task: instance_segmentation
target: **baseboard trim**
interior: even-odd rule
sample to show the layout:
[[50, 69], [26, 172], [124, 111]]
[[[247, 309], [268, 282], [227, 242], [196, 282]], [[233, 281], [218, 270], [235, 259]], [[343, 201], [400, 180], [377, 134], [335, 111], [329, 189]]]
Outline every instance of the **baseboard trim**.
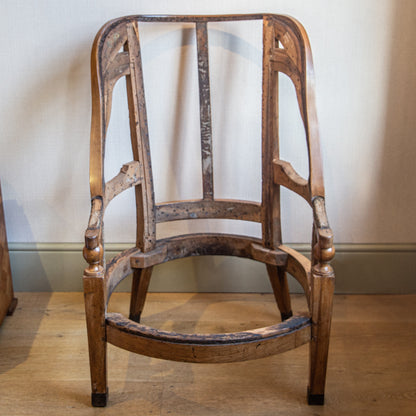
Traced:
[[[416, 244], [336, 244], [337, 253], [333, 263], [336, 275], [336, 293], [386, 293], [393, 294], [416, 293]], [[165, 292], [270, 292], [270, 287], [264, 266], [260, 263], [245, 259], [226, 257], [203, 257], [178, 260], [156, 267], [149, 290]], [[9, 243], [13, 282], [15, 291], [82, 291], [82, 273], [85, 263], [82, 257], [82, 244], [76, 243]], [[106, 251], [108, 258], [131, 246], [131, 244], [114, 244], [106, 244]], [[307, 244], [291, 244], [290, 246], [308, 256], [310, 249]], [[294, 293], [301, 290], [294, 279], [290, 279], [290, 288]], [[131, 282], [127, 279], [120, 285], [119, 290], [129, 290]]]

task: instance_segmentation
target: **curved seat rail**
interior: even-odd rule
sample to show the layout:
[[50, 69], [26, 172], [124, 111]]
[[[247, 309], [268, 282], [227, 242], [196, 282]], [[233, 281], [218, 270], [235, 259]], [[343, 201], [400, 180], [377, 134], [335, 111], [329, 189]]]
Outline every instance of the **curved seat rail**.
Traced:
[[116, 346], [122, 347], [130, 351], [155, 358], [167, 359], [186, 362], [209, 363], [220, 363], [242, 361], [260, 358], [289, 350], [310, 341], [310, 318], [306, 316], [294, 316], [281, 323], [267, 327], [235, 333], [213, 334], [181, 334], [160, 330], [134, 322], [117, 313], [108, 313], [106, 317], [107, 335], [107, 341]]

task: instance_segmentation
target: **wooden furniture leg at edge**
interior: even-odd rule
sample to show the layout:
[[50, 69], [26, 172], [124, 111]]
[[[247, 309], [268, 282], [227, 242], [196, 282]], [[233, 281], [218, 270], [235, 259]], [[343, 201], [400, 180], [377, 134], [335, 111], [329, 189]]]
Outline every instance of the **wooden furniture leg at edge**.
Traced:
[[9, 316], [12, 315], [16, 308], [18, 300], [14, 296], [9, 253], [6, 229], [2, 195], [1, 184], [0, 185], [0, 285], [1, 289], [0, 298], [0, 324], [1, 324], [5, 315]]
[[312, 335], [310, 345], [310, 376], [308, 390], [308, 404], [313, 405], [324, 405], [324, 396], [329, 344], [332, 310], [334, 287], [334, 274], [332, 268], [327, 265], [321, 268], [318, 264], [312, 268], [312, 329]]
[[97, 407], [106, 407], [108, 395], [107, 378], [107, 350], [106, 333], [105, 310], [104, 272], [94, 274], [88, 274], [84, 273], [83, 279], [87, 327], [91, 378], [91, 398], [92, 406]]
[[281, 314], [281, 320], [284, 321], [293, 316], [289, 291], [286, 273], [282, 267], [266, 264], [269, 277], [273, 290], [276, 301]]
[[142, 269], [134, 269], [133, 274], [131, 295], [130, 308], [129, 319], [139, 323], [140, 321], [149, 285], [153, 267], [149, 267]]

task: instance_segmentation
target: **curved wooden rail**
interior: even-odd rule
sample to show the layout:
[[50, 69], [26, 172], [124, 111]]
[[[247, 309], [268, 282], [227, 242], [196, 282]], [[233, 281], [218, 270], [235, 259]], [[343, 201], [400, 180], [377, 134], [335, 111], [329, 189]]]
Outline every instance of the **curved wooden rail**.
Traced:
[[114, 345], [130, 351], [151, 357], [185, 362], [204, 363], [223, 363], [255, 359], [286, 351], [309, 342], [310, 338], [310, 318], [303, 316], [295, 316], [281, 323], [267, 327], [242, 332], [219, 334], [181, 334], [159, 330], [132, 321], [117, 313], [110, 313], [106, 315], [107, 341]]
[[156, 220], [158, 223], [163, 222], [188, 219], [209, 218], [213, 218], [236, 219], [248, 221], [261, 222], [261, 204], [256, 202], [235, 200], [217, 199], [212, 200], [202, 200], [180, 201], [171, 202], [160, 204], [156, 206]]
[[117, 285], [137, 268], [146, 268], [172, 260], [197, 255], [223, 255], [243, 257], [262, 262], [266, 264], [285, 266], [287, 271], [300, 283], [304, 290], [309, 304], [311, 288], [310, 274], [311, 266], [310, 260], [290, 247], [281, 244], [276, 251], [263, 247], [260, 239], [224, 234], [188, 234], [159, 241], [155, 249], [145, 253], [134, 247], [124, 251], [113, 258], [106, 266], [105, 276], [107, 296], [107, 301]]
[[279, 249], [275, 250], [269, 249], [263, 246], [260, 239], [243, 236], [225, 234], [206, 233], [202, 234], [190, 234], [159, 240], [154, 249], [146, 252], [138, 252], [131, 257], [131, 268], [144, 268], [149, 267], [176, 259], [192, 256], [207, 255], [223, 255], [243, 257], [278, 266], [284, 266], [287, 261], [287, 254]]

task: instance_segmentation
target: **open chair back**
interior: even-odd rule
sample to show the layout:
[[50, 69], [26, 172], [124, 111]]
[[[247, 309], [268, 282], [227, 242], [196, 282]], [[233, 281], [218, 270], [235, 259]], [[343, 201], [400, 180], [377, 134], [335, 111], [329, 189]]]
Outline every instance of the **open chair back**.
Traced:
[[[93, 46], [91, 63], [92, 79], [92, 117], [90, 162], [91, 214], [86, 236], [84, 254], [89, 266], [84, 273], [93, 393], [93, 403], [98, 406], [106, 401], [105, 341], [135, 352], [161, 358], [197, 362], [228, 362], [262, 357], [289, 349], [310, 341], [312, 332], [313, 355], [321, 355], [317, 370], [311, 363], [310, 402], [323, 401], [323, 397], [333, 284], [333, 273], [329, 263], [334, 254], [332, 235], [325, 214], [323, 177], [314, 97], [312, 60], [308, 38], [302, 26], [294, 19], [284, 15], [252, 15], [204, 16], [132, 16], [116, 19], [106, 24], [97, 35]], [[153, 265], [192, 255], [229, 255], [249, 258], [265, 263], [283, 322], [269, 327], [234, 334], [190, 335], [167, 333], [139, 324]], [[155, 202], [140, 41], [139, 22], [185, 22], [194, 24], [196, 35], [200, 125], [202, 195], [200, 199], [159, 203]], [[215, 194], [208, 42], [209, 22], [263, 20], [262, 99], [262, 177], [260, 202], [217, 198]], [[293, 81], [306, 136], [309, 166], [309, 178], [302, 178], [289, 163], [279, 158], [278, 112], [278, 72], [284, 73]], [[120, 173], [107, 183], [104, 178], [104, 162], [105, 144], [111, 111], [113, 87], [122, 76], [126, 79], [133, 160], [122, 166]], [[122, 253], [106, 265], [104, 261], [103, 218], [106, 207], [115, 196], [134, 185], [137, 213], [137, 246]], [[312, 264], [298, 253], [282, 244], [280, 214], [280, 186], [284, 186], [303, 197], [312, 207], [314, 215], [312, 253]], [[160, 240], [156, 239], [156, 224], [169, 221], [208, 218], [235, 219], [260, 223], [262, 228], [261, 238], [217, 233], [188, 234]], [[106, 312], [107, 301], [117, 284], [133, 271], [133, 280], [130, 319]], [[292, 317], [286, 272], [290, 273], [302, 284], [310, 309], [310, 317]], [[319, 276], [319, 283], [314, 283], [314, 276]]]

